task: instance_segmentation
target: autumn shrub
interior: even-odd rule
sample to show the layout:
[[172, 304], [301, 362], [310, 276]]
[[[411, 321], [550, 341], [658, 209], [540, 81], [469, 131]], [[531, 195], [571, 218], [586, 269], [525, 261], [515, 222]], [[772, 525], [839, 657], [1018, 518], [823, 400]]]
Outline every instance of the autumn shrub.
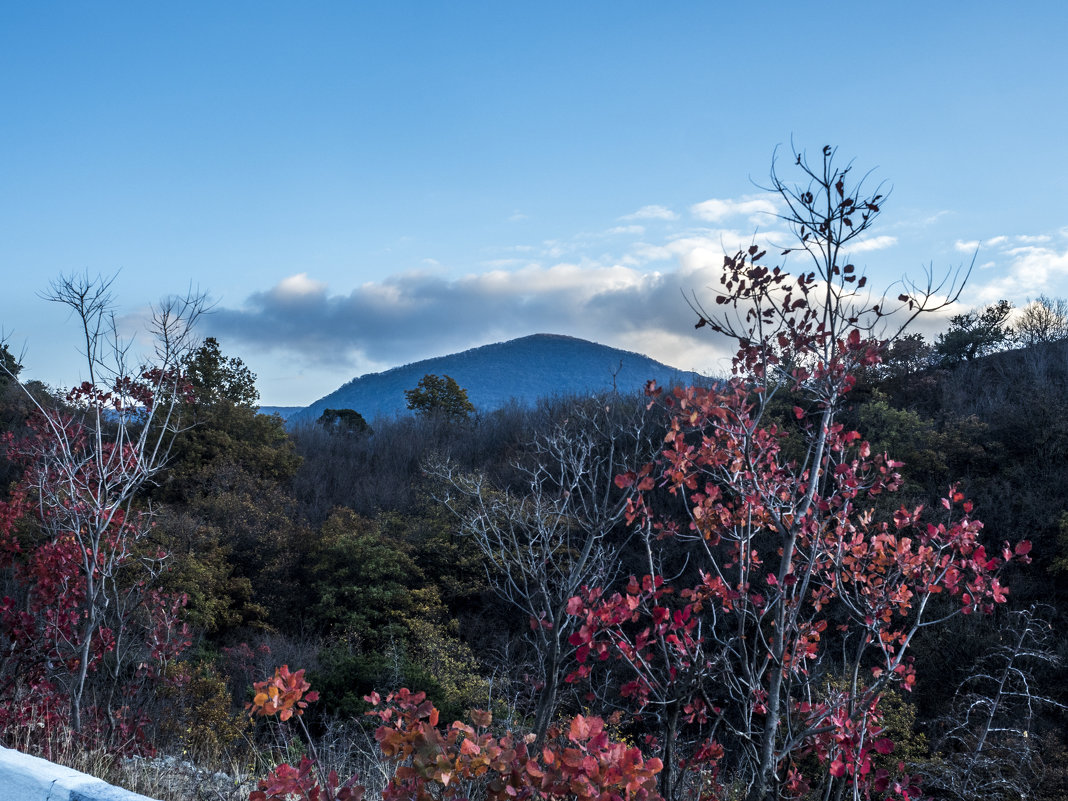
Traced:
[[[554, 799], [567, 797], [627, 801], [658, 801], [655, 778], [661, 767], [658, 759], [644, 759], [638, 748], [609, 740], [602, 719], [575, 716], [565, 728], [552, 727], [544, 743], [535, 747], [534, 736], [491, 732], [492, 714], [472, 709], [469, 723], [455, 722], [448, 726], [440, 725], [440, 713], [422, 694], [402, 689], [384, 699], [374, 692], [366, 699], [373, 708], [368, 714], [380, 721], [374, 735], [382, 755], [392, 764], [392, 775], [381, 794], [384, 801], [447, 799], [465, 799], [477, 795], [493, 801], [508, 799]], [[355, 775], [343, 782], [335, 772], [325, 770], [313, 745], [297, 766], [281, 763], [260, 784], [251, 801], [270, 801], [294, 796], [312, 801], [359, 801], [366, 791]], [[308, 703], [317, 699], [300, 670], [293, 674], [283, 665], [272, 678], [256, 685], [257, 693], [250, 707], [253, 715], [296, 721], [307, 736], [301, 717]]]
[[[19, 728], [31, 730], [44, 748], [68, 730], [81, 747], [119, 753], [152, 752], [152, 722], [143, 710], [156, 689], [169, 681], [168, 668], [190, 644], [190, 631], [181, 618], [187, 595], [162, 591], [157, 583], [168, 554], [151, 543], [152, 511], [143, 501], [143, 489], [160, 477], [180, 427], [180, 409], [189, 387], [181, 365], [190, 347], [192, 329], [205, 304], [202, 295], [169, 298], [153, 309], [150, 326], [154, 342], [152, 362], [134, 366], [115, 326], [109, 280], [72, 276], [53, 281], [48, 298], [66, 307], [80, 323], [86, 379], [60, 397], [41, 396], [23, 387], [31, 411], [21, 436], [3, 435], [4, 455], [22, 474], [0, 510], [0, 570], [4, 570], [6, 595], [0, 601], [0, 640], [6, 656], [0, 664], [0, 731], [9, 736]], [[0, 360], [0, 371], [13, 380], [17, 372], [7, 360]]]
[[[0, 738], [18, 738], [24, 746], [47, 757], [56, 743], [70, 737], [89, 750], [105, 748], [120, 754], [153, 752], [157, 725], [146, 713], [157, 691], [176, 683], [169, 668], [190, 643], [188, 627], [180, 620], [185, 597], [158, 592], [134, 568], [140, 523], [136, 512], [128, 517], [118, 509], [89, 546], [64, 528], [49, 532], [53, 521], [39, 519], [32, 510], [44, 508], [44, 502], [31, 502], [42, 489], [20, 488], [2, 505], [0, 566], [7, 572], [9, 593], [0, 602], [0, 638], [8, 655], [0, 667], [4, 680], [0, 695]], [[82, 558], [96, 552], [96, 561]], [[99, 603], [103, 611], [86, 608]]]

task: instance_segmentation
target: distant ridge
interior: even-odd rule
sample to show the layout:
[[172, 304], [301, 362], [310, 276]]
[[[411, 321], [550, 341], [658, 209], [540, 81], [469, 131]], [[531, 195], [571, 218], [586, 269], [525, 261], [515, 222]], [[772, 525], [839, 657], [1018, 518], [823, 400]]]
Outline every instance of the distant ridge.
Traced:
[[284, 421], [292, 415], [304, 409], [306, 407], [298, 406], [260, 406], [258, 409], [259, 413], [267, 415], [278, 414]]
[[587, 394], [613, 390], [613, 385], [621, 392], [638, 392], [651, 379], [662, 385], [708, 383], [708, 379], [697, 373], [679, 370], [639, 354], [564, 335], [536, 334], [504, 342], [487, 345], [454, 354], [424, 360], [378, 373], [367, 374], [353, 380], [307, 407], [288, 416], [287, 423], [291, 425], [317, 421], [324, 409], [352, 408], [368, 419], [407, 413], [404, 391], [414, 387], [425, 374], [449, 375], [467, 390], [469, 398], [479, 412], [493, 411], [514, 400], [529, 406], [544, 397], [565, 394]]

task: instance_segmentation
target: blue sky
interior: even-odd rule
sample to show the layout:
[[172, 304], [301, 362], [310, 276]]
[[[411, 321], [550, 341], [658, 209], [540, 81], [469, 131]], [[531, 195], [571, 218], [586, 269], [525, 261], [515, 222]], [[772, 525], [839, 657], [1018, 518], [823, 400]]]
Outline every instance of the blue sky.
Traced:
[[894, 188], [867, 248], [853, 255], [877, 284], [968, 263], [979, 248], [964, 302], [1068, 295], [1068, 47], [1068, 7], [1061, 2], [840, 4], [836, 3], [286, 3], [259, 2], [0, 3], [0, 326], [32, 376], [61, 387], [80, 380], [75, 331], [63, 311], [39, 299], [51, 279], [72, 272], [115, 274], [121, 324], [131, 329], [148, 302], [193, 286], [209, 293], [217, 306], [201, 327], [257, 372], [264, 404], [308, 404], [358, 374], [478, 345], [542, 331], [570, 334], [638, 351], [687, 370], [722, 371], [726, 349], [694, 327], [681, 292], [711, 285], [725, 249], [779, 232], [760, 191], [775, 148], [793, 143], [815, 155], [828, 142]]

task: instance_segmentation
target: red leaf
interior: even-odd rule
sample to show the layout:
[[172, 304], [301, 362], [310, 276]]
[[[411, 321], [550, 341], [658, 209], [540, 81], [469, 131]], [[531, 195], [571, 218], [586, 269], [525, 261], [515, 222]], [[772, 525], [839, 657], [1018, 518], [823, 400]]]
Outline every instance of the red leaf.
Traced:
[[590, 734], [590, 729], [585, 719], [582, 715], [578, 715], [572, 720], [568, 737], [573, 742], [579, 742], [588, 738]]

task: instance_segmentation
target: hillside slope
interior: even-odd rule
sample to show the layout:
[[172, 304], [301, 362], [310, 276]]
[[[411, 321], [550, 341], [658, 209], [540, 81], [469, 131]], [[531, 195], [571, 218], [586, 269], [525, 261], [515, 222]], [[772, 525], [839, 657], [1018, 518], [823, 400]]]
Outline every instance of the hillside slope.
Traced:
[[316, 421], [324, 409], [352, 408], [368, 419], [407, 413], [404, 391], [414, 387], [425, 374], [449, 375], [463, 387], [477, 410], [484, 412], [499, 408], [513, 399], [523, 404], [531, 404], [543, 397], [562, 394], [585, 394], [612, 390], [614, 385], [620, 392], [637, 392], [651, 379], [662, 385], [708, 382], [698, 374], [678, 370], [642, 355], [563, 335], [537, 334], [505, 342], [488, 345], [446, 356], [429, 359], [357, 378], [287, 418], [290, 425]]

